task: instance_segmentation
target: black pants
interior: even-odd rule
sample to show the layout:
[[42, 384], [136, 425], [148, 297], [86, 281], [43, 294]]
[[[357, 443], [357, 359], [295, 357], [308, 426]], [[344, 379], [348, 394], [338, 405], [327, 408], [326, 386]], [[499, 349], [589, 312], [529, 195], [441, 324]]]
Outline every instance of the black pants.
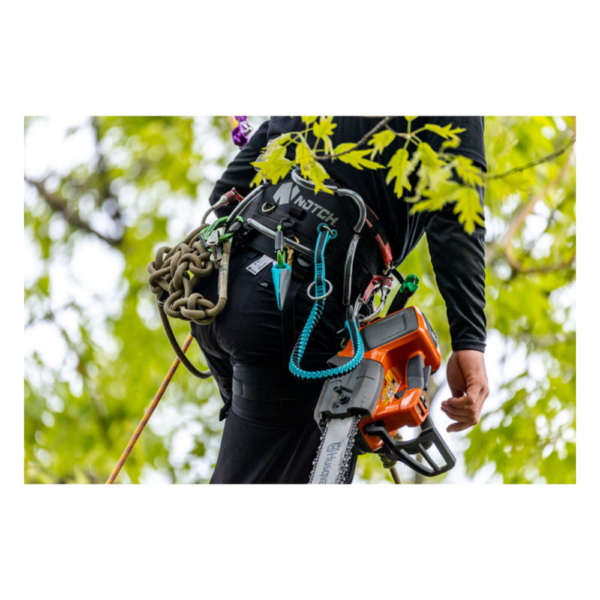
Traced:
[[[314, 419], [314, 411], [323, 382], [307, 383], [291, 375], [288, 365], [291, 350], [305, 323], [313, 304], [306, 294], [306, 289], [314, 277], [312, 267], [304, 270], [292, 264], [294, 275], [291, 291], [297, 290], [291, 318], [289, 301], [284, 311], [295, 327], [282, 336], [282, 313], [278, 310], [270, 263], [255, 275], [247, 269], [263, 255], [246, 247], [235, 248], [231, 258], [228, 301], [224, 310], [209, 326], [192, 325], [192, 331], [200, 346], [217, 383], [224, 401], [231, 404], [225, 424], [220, 450], [211, 483], [307, 483], [320, 439], [320, 432]], [[332, 296], [327, 299], [323, 316], [314, 330], [302, 363], [303, 368], [314, 370], [326, 368], [326, 361], [340, 350], [340, 336], [335, 333], [344, 327], [345, 312], [339, 300]], [[209, 299], [217, 299], [217, 272], [202, 281], [197, 290]]]

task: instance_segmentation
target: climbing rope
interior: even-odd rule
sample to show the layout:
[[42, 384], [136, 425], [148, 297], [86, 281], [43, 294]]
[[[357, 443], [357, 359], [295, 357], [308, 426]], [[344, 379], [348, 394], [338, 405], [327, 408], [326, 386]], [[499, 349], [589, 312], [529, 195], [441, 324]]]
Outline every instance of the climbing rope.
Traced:
[[[161, 399], [177, 369], [180, 363], [180, 359], [176, 359], [173, 363], [144, 416], [139, 424], [120, 458], [107, 481], [106, 484], [113, 484], [138, 439]], [[185, 354], [193, 339], [191, 332], [182, 346], [182, 350]]]
[[[219, 235], [218, 221], [210, 225], [204, 223], [173, 248], [162, 246], [156, 251], [155, 260], [147, 264], [147, 270], [150, 275], [148, 281], [151, 290], [157, 297], [159, 304], [169, 317], [195, 322], [202, 325], [209, 324], [224, 308], [227, 298], [227, 275], [231, 246], [229, 240], [224, 238], [224, 234]], [[220, 286], [218, 303], [214, 303], [193, 290], [201, 278], [209, 276], [213, 272], [217, 259], [220, 263], [220, 270], [224, 275], [223, 280], [224, 286]], [[214, 255], [210, 252], [208, 244], [216, 250]], [[223, 244], [221, 248], [216, 244]], [[215, 243], [211, 244], [212, 239]]]

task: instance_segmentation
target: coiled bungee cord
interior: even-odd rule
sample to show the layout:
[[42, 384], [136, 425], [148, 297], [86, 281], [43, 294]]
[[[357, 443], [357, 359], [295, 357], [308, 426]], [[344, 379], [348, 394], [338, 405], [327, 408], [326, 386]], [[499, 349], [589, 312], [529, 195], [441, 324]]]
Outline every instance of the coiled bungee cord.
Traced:
[[[307, 288], [307, 293], [314, 303], [300, 336], [295, 345], [290, 359], [289, 368], [290, 372], [298, 378], [314, 380], [335, 377], [349, 372], [356, 368], [362, 360], [364, 355], [364, 344], [357, 323], [353, 318], [346, 320], [345, 325], [350, 337], [354, 351], [354, 355], [348, 363], [337, 367], [316, 371], [309, 371], [302, 369], [300, 365], [313, 330], [322, 316], [326, 299], [332, 292], [333, 286], [326, 278], [324, 253], [330, 239], [337, 237], [337, 231], [333, 230], [323, 223], [317, 227], [319, 233], [315, 253], [315, 281]], [[311, 296], [310, 291], [314, 285], [315, 295]]]

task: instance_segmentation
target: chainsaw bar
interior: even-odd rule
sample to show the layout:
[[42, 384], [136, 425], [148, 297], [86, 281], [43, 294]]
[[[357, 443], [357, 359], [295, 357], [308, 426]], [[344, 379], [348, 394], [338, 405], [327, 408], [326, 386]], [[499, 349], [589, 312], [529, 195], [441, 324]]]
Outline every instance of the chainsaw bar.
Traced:
[[360, 419], [360, 415], [353, 417], [329, 419], [324, 429], [309, 481], [310, 484], [344, 484], [346, 480], [352, 457], [352, 452]]

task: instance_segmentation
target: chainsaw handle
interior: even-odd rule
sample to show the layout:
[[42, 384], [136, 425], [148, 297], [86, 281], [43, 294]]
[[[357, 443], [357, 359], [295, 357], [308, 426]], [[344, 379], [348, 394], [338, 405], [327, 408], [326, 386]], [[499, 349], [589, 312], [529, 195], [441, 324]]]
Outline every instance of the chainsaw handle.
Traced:
[[[448, 471], [456, 465], [456, 459], [431, 421], [428, 428], [422, 430], [416, 439], [405, 441], [394, 441], [384, 426], [376, 423], [369, 424], [365, 428], [366, 434], [380, 437], [385, 447], [393, 457], [399, 460], [423, 476], [431, 477], [439, 475]], [[446, 464], [440, 467], [433, 461], [426, 449], [433, 444], [438, 449]], [[421, 464], [411, 455], [421, 453], [428, 465]]]

